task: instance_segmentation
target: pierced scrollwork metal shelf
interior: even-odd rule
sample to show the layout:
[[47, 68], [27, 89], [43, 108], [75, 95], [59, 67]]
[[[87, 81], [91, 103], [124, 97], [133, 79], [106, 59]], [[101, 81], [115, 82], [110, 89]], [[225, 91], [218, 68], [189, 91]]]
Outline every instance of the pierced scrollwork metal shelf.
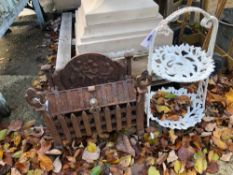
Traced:
[[[191, 106], [187, 108], [187, 112], [184, 116], [180, 116], [178, 121], [161, 120], [157, 117], [152, 114], [150, 107], [150, 100], [155, 93], [151, 90], [151, 86], [148, 87], [148, 92], [146, 96], [146, 100], [145, 107], [147, 115], [147, 126], [150, 126], [150, 120], [155, 121], [161, 126], [170, 128], [175, 129], [186, 129], [194, 126], [201, 121], [204, 116], [206, 95], [207, 94], [208, 80], [209, 76], [214, 70], [214, 62], [212, 58], [215, 44], [218, 27], [218, 21], [216, 17], [210, 15], [202, 9], [195, 7], [186, 7], [175, 12], [162, 21], [150, 34], [152, 33], [150, 46], [149, 51], [148, 66], [148, 70], [149, 74], [153, 73], [158, 76], [162, 78], [172, 82], [185, 83], [198, 83], [198, 87], [196, 92], [191, 94], [185, 89], [181, 88], [177, 90], [172, 87], [166, 89], [162, 88], [162, 90], [178, 95], [185, 95], [191, 98]], [[166, 35], [169, 29], [167, 24], [172, 21], [181, 15], [191, 12], [201, 13], [204, 17], [201, 22], [201, 25], [206, 28], [212, 28], [212, 33], [207, 52], [203, 50], [199, 47], [192, 46], [187, 44], [182, 44], [178, 46], [166, 46], [155, 48], [155, 41], [157, 33]]]
[[213, 72], [214, 68], [214, 62], [212, 58], [207, 56], [206, 52], [204, 51], [199, 47], [197, 47], [191, 46], [187, 44], [183, 44], [179, 46], [167, 46], [161, 47], [155, 50], [153, 54], [152, 61], [152, 71], [157, 75], [163, 78], [164, 79], [174, 82], [181, 82], [188, 83], [200, 81], [205, 79], [209, 77], [209, 75]]

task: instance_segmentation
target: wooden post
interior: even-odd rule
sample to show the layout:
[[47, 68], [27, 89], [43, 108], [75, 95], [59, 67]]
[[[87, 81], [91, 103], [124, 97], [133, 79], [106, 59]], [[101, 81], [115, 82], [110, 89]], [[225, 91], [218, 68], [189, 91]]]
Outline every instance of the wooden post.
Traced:
[[[215, 15], [217, 18], [218, 19], [219, 19], [224, 9], [225, 5], [227, 1], [228, 0], [218, 0], [217, 9], [216, 7]], [[206, 50], [208, 49], [209, 44], [212, 32], [212, 28], [210, 29], [209, 29], [204, 41], [202, 48]]]

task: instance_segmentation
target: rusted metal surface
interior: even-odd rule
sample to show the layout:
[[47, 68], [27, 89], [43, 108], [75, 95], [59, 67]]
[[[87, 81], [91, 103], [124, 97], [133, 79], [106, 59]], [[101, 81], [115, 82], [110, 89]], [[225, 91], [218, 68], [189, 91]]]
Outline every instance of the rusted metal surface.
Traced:
[[26, 101], [35, 109], [38, 111], [45, 110], [44, 107], [45, 109], [45, 93], [43, 92], [36, 91], [36, 90], [32, 88], [28, 88], [30, 89], [27, 89], [25, 96]]
[[87, 87], [69, 90], [61, 91], [49, 92], [51, 93], [47, 94], [47, 98], [49, 102], [49, 113], [52, 115], [64, 114], [72, 112], [77, 112], [90, 109], [92, 108], [91, 100], [95, 99], [97, 102], [98, 107], [111, 106], [113, 105], [126, 103], [135, 101], [136, 99], [136, 92], [134, 89], [134, 84], [132, 79], [128, 79], [128, 80], [113, 82], [115, 83], [110, 83], [98, 85], [95, 86], [95, 90], [93, 91], [89, 91]]
[[[58, 75], [52, 75], [51, 83], [56, 87], [60, 87], [60, 89], [64, 89], [68, 88], [68, 90], [54, 90], [57, 88], [51, 88], [52, 90], [46, 93], [41, 99], [43, 102], [47, 100], [47, 109], [42, 105], [31, 103], [41, 96], [36, 91], [30, 90], [28, 92], [27, 99], [30, 104], [34, 105], [34, 108], [39, 108], [47, 126], [56, 143], [62, 144], [64, 140], [71, 142], [72, 140], [80, 138], [84, 136], [90, 136], [94, 133], [96, 133], [100, 136], [105, 133], [134, 127], [139, 131], [144, 130], [144, 90], [146, 86], [145, 81], [148, 83], [148, 77], [144, 75], [139, 77], [136, 84], [129, 76], [131, 69], [130, 65], [123, 68], [106, 57], [106, 59], [98, 54], [96, 58], [104, 60], [100, 61], [94, 58], [91, 62], [87, 61], [90, 57], [86, 56], [86, 62], [83, 56], [81, 58], [81, 62], [77, 62], [79, 58], [74, 58], [64, 69], [64, 76], [68, 79], [58, 85], [54, 78]], [[84, 87], [78, 87], [86, 84], [91, 85]], [[129, 58], [125, 63], [130, 63]], [[47, 73], [50, 68], [46, 68]], [[104, 68], [107, 64], [108, 68]], [[89, 70], [91, 66], [93, 70]], [[104, 80], [100, 80], [102, 76]], [[142, 89], [139, 93], [138, 89]], [[61, 74], [62, 71], [58, 73]]]
[[125, 75], [127, 74], [127, 67], [123, 67], [118, 63], [114, 61], [103, 55], [99, 54], [92, 53], [90, 54], [86, 54], [80, 55], [74, 58], [60, 71], [56, 72], [56, 73], [53, 77], [55, 85], [57, 86], [59, 90], [79, 88], [88, 86], [100, 84], [117, 81], [125, 79]]

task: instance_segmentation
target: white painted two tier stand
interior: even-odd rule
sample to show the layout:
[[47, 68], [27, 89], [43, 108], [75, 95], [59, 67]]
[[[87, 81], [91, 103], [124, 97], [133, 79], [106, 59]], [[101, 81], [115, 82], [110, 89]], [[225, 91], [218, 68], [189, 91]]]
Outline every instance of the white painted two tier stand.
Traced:
[[[214, 61], [212, 60], [218, 27], [218, 21], [216, 17], [212, 16], [206, 12], [199, 8], [193, 7], [186, 7], [175, 12], [162, 21], [153, 31], [152, 43], [150, 43], [148, 65], [148, 70], [151, 75], [153, 73], [162, 78], [172, 82], [185, 83], [192, 83], [199, 82], [198, 88], [197, 92], [193, 93], [189, 93], [185, 88], [181, 88], [177, 90], [173, 87], [166, 88], [162, 88], [162, 90], [173, 93], [177, 95], [186, 95], [190, 97], [192, 103], [190, 107], [188, 107], [187, 112], [185, 116], [181, 116], [178, 121], [162, 120], [155, 116], [151, 113], [150, 104], [150, 100], [156, 92], [151, 91], [151, 87], [150, 85], [146, 98], [146, 102], [147, 124], [149, 128], [151, 120], [158, 122], [158, 124], [164, 127], [175, 129], [186, 129], [194, 126], [201, 121], [204, 116], [205, 110], [205, 102], [207, 93], [208, 79], [210, 75], [214, 69]], [[199, 47], [191, 46], [187, 44], [183, 44], [179, 46], [167, 46], [155, 48], [154, 42], [155, 44], [156, 35], [163, 33], [165, 36], [168, 31], [168, 23], [175, 19], [181, 15], [190, 12], [202, 13], [204, 17], [201, 22], [201, 26], [208, 28], [213, 27], [209, 46], [207, 52], [206, 52]]]

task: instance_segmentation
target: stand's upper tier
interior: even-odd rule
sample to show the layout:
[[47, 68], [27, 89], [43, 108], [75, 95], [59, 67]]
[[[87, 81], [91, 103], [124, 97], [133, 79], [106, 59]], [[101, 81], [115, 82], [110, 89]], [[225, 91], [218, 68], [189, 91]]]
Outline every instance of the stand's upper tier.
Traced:
[[155, 49], [152, 56], [151, 67], [153, 72], [158, 76], [164, 79], [174, 82], [179, 82], [188, 83], [200, 81], [205, 79], [209, 77], [214, 70], [214, 62], [212, 58], [208, 56], [206, 52], [199, 47], [191, 46], [187, 44], [183, 44], [179, 46], [166, 46]]

